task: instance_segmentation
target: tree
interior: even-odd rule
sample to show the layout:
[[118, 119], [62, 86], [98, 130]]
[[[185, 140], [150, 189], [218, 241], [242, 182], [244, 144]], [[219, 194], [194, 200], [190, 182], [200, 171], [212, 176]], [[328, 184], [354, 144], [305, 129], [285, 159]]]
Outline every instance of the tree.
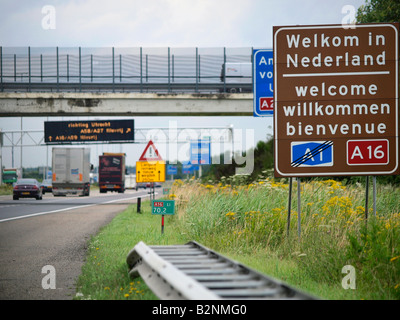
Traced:
[[[259, 141], [255, 149], [247, 150], [246, 153], [251, 152], [254, 156], [254, 166], [253, 171], [249, 177], [248, 176], [249, 180], [256, 180], [261, 175], [263, 175], [263, 171], [273, 168], [273, 139], [269, 138], [269, 140], [265, 141]], [[220, 154], [220, 164], [213, 164], [207, 167], [207, 169], [203, 171], [203, 176], [205, 180], [211, 179], [212, 180], [219, 180], [223, 177], [227, 177], [235, 175], [236, 168], [242, 166], [237, 164], [234, 160], [232, 164], [224, 164], [224, 154]]]
[[400, 0], [366, 0], [366, 4], [361, 6], [358, 10], [356, 18], [358, 23], [384, 22], [400, 22]]
[[[358, 10], [356, 18], [358, 23], [389, 22], [400, 22], [400, 0], [366, 0], [366, 4], [361, 6]], [[389, 183], [397, 185], [400, 183], [400, 176], [381, 176], [377, 178], [383, 183]]]

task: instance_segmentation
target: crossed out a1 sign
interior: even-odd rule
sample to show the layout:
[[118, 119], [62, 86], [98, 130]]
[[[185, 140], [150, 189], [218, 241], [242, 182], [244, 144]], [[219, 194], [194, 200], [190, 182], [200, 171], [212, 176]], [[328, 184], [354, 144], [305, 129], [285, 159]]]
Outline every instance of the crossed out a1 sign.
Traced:
[[253, 51], [253, 73], [254, 77], [253, 86], [253, 95], [254, 99], [253, 104], [253, 115], [256, 117], [273, 116], [273, 51], [270, 49], [258, 49]]
[[345, 29], [342, 25], [299, 26], [274, 27], [274, 132], [275, 176], [280, 177], [351, 175], [400, 175], [399, 156], [399, 133], [400, 115], [398, 99], [399, 81], [399, 23], [394, 23], [359, 24], [352, 28]]

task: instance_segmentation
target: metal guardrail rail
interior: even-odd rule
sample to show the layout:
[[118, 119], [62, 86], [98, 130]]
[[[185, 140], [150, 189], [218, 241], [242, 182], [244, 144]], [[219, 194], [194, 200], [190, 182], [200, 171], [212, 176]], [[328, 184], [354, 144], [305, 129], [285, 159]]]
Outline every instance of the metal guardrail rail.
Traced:
[[162, 300], [178, 300], [182, 299], [191, 300], [246, 299], [286, 299], [303, 300], [316, 299], [309, 295], [292, 288], [284, 283], [251, 269], [244, 265], [223, 256], [195, 242], [192, 241], [184, 245], [148, 246], [140, 241], [129, 253], [127, 257], [127, 263], [130, 269], [130, 276], [134, 278], [140, 276], [154, 293]]

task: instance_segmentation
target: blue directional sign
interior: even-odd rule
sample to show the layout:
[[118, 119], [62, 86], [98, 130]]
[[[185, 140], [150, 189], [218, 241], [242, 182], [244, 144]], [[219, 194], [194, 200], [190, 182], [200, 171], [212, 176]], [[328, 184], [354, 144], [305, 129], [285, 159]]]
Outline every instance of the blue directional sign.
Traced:
[[256, 117], [273, 116], [273, 53], [272, 49], [254, 49], [253, 52], [253, 95], [254, 99], [253, 106], [253, 115]]
[[190, 163], [193, 164], [203, 165], [207, 164], [211, 164], [211, 154], [210, 150], [211, 146], [210, 140], [196, 140], [191, 142], [190, 149]]
[[190, 174], [194, 172], [194, 169], [192, 165], [190, 164], [183, 164], [182, 167], [182, 174]]
[[291, 167], [325, 166], [323, 167], [333, 166], [333, 141], [301, 141], [297, 142], [291, 142]]
[[169, 165], [167, 165], [167, 174], [170, 175], [176, 175], [177, 173], [177, 166]]

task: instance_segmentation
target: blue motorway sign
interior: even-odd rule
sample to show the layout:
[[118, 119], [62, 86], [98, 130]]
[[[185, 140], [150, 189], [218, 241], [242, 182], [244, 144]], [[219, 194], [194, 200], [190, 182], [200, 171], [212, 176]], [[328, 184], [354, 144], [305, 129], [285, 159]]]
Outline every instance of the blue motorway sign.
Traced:
[[317, 166], [325, 166], [323, 167], [333, 166], [333, 141], [299, 141], [297, 142], [291, 142], [291, 166], [294, 167]]
[[199, 170], [199, 166], [197, 165], [193, 165], [189, 162], [183, 162], [182, 165], [182, 174], [191, 174], [195, 172], [193, 171]]
[[173, 175], [177, 174], [177, 166], [169, 165], [167, 165], [167, 174], [169, 175]]
[[182, 167], [182, 174], [192, 174], [190, 173], [194, 172], [194, 167], [190, 164], [183, 164]]
[[253, 115], [256, 117], [273, 116], [273, 53], [272, 49], [253, 49], [253, 95], [254, 99], [253, 106]]
[[210, 153], [211, 145], [210, 140], [196, 140], [191, 142], [190, 149], [190, 163], [193, 164], [203, 165], [207, 164], [211, 164], [211, 151]]

